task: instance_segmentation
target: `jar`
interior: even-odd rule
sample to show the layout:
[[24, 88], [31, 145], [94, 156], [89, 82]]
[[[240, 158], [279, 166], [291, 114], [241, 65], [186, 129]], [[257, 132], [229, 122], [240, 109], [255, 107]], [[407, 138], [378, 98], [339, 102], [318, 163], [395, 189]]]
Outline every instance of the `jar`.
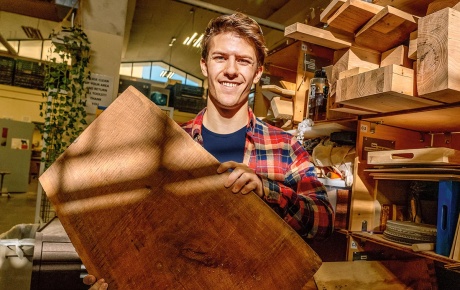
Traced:
[[329, 90], [329, 86], [325, 70], [324, 69], [320, 69], [315, 71], [314, 77], [310, 81], [310, 86], [308, 102], [308, 118], [314, 121], [326, 120], [327, 101]]

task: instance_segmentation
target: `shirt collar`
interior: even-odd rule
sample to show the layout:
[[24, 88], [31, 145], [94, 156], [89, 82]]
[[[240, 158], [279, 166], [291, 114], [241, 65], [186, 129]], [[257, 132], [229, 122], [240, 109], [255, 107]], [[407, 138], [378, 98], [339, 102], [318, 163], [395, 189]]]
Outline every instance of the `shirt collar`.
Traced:
[[[192, 125], [191, 135], [194, 139], [198, 139], [201, 143], [202, 140], [201, 133], [201, 128], [203, 123], [204, 115], [206, 111], [206, 108], [205, 108], [197, 114]], [[256, 122], [256, 118], [251, 108], [249, 106], [248, 108], [248, 116], [247, 133], [251, 134], [252, 135], [254, 131]]]

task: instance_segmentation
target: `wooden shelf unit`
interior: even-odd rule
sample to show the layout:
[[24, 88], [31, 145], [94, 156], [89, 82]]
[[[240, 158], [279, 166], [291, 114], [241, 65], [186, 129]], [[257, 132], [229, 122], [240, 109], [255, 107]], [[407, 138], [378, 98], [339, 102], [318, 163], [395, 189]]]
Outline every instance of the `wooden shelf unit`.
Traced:
[[450, 264], [457, 263], [458, 261], [450, 259], [444, 256], [436, 254], [434, 251], [428, 251], [414, 252], [411, 247], [412, 246], [396, 243], [385, 239], [382, 234], [379, 234], [367, 232], [349, 232], [348, 235], [356, 239], [359, 239], [364, 242], [368, 241], [371, 242], [388, 247], [414, 255], [419, 256], [426, 258], [445, 264]]

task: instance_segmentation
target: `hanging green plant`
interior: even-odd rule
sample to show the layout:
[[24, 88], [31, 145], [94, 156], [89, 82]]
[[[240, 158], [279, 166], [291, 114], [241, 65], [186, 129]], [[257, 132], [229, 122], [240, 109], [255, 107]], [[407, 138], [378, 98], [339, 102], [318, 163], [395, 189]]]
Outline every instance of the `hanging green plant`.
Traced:
[[49, 167], [59, 156], [78, 136], [85, 128], [87, 124], [86, 119], [86, 98], [87, 90], [84, 83], [90, 78], [89, 64], [90, 60], [90, 43], [87, 36], [81, 28], [77, 27], [72, 27], [68, 28], [64, 27], [60, 32], [52, 35], [52, 46], [49, 53], [48, 62], [44, 65], [46, 70], [44, 83], [45, 91], [42, 95], [45, 101], [40, 104], [40, 114], [44, 119], [44, 125], [42, 131], [44, 142], [42, 162], [45, 162], [45, 169]]

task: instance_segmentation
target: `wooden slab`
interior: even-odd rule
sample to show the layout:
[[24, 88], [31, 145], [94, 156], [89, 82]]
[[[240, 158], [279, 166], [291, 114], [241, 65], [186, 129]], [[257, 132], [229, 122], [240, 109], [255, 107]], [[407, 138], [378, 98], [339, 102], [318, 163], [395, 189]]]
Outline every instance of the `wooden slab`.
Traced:
[[375, 4], [383, 6], [391, 5], [391, 6], [413, 15], [420, 16], [425, 16], [426, 14], [427, 8], [430, 3], [434, 1], [432, 0], [416, 0], [418, 1], [410, 0], [373, 0], [372, 2]]
[[417, 30], [417, 21], [412, 15], [397, 9], [390, 6], [387, 6], [379, 12], [371, 19], [356, 33], [355, 40], [357, 44], [374, 49], [380, 52], [384, 52], [401, 44], [409, 38], [411, 32]]
[[359, 29], [380, 11], [384, 8], [379, 5], [377, 5], [360, 0], [348, 0], [327, 20], [327, 24], [332, 27], [351, 33], [355, 33]]
[[417, 46], [418, 30], [415, 31], [410, 33], [409, 43], [407, 55], [408, 58], [413, 60], [417, 60]]
[[408, 46], [402, 45], [400, 45], [387, 51], [382, 53], [381, 56], [381, 61], [380, 66], [382, 67], [394, 64], [397, 65], [402, 66], [413, 69], [413, 61], [411, 61], [408, 57]]
[[460, 54], [458, 49], [460, 46], [460, 32], [458, 28], [460, 24], [460, 11], [450, 8], [445, 8], [420, 19], [419, 24], [417, 44], [417, 68], [417, 86], [419, 95], [423, 97], [448, 103], [460, 102], [460, 81], [458, 77], [458, 72], [460, 68]]
[[301, 23], [295, 23], [290, 25], [285, 28], [284, 36], [287, 37], [299, 40], [318, 45], [333, 49], [341, 49], [348, 48], [352, 45], [353, 39], [352, 37], [332, 32]]
[[364, 109], [383, 113], [425, 107], [438, 104], [437, 102], [413, 96], [414, 73], [412, 69], [407, 68], [395, 65], [391, 65], [366, 72], [346, 78], [337, 80], [336, 97], [336, 103], [343, 104]]
[[347, 51], [342, 54], [342, 51], [336, 51], [335, 56], [337, 60], [334, 65], [332, 69], [331, 77], [328, 79], [331, 85], [331, 94], [335, 94], [336, 90], [336, 83], [339, 78], [339, 74], [344, 71], [346, 71], [358, 67], [371, 70], [379, 68], [379, 66], [381, 59], [381, 54], [375, 51], [363, 48], [352, 46]]
[[428, 15], [435, 12], [443, 9], [447, 7], [449, 7], [451, 8], [460, 3], [460, 0], [436, 0], [431, 3], [428, 6], [427, 10], [426, 15]]
[[320, 21], [324, 23], [327, 23], [327, 21], [331, 15], [332, 16], [346, 1], [347, 0], [332, 0], [328, 5], [322, 12], [320, 15]]
[[216, 175], [218, 161], [188, 135], [153, 103], [131, 86], [111, 104], [40, 178], [41, 183], [71, 241], [90, 274], [105, 278], [113, 289], [301, 289], [319, 268], [321, 260], [292, 228], [288, 225], [255, 194], [235, 195], [223, 186], [228, 174]]

